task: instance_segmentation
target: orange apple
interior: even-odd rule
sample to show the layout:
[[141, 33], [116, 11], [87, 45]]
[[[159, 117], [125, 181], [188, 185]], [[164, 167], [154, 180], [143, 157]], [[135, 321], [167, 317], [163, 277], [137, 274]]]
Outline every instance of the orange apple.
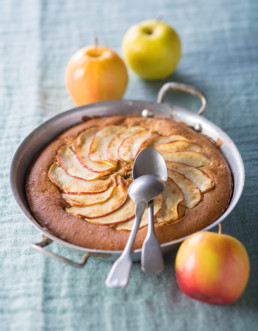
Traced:
[[238, 299], [243, 292], [247, 284], [250, 271], [250, 264], [248, 254], [242, 243], [238, 240], [230, 236], [218, 233], [213, 233], [205, 231], [195, 233], [186, 239], [180, 247], [176, 256], [175, 267], [176, 277], [179, 288], [189, 297], [212, 304], [226, 304], [231, 303]]
[[73, 55], [67, 65], [65, 76], [66, 86], [75, 104], [79, 106], [82, 105], [95, 102], [122, 98], [127, 86], [128, 80], [128, 76], [127, 69], [124, 62], [119, 55], [112, 50], [106, 47], [94, 45], [82, 48]]

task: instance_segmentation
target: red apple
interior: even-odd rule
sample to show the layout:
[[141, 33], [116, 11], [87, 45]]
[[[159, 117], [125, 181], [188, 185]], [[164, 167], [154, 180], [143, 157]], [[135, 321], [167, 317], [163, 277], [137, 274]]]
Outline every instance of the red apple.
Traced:
[[245, 248], [241, 242], [231, 236], [204, 231], [195, 233], [186, 239], [180, 247], [176, 256], [175, 267], [176, 277], [179, 288], [187, 295], [191, 298], [213, 304], [226, 304], [231, 303], [238, 299], [243, 292], [247, 284], [250, 271], [250, 264], [248, 254]]

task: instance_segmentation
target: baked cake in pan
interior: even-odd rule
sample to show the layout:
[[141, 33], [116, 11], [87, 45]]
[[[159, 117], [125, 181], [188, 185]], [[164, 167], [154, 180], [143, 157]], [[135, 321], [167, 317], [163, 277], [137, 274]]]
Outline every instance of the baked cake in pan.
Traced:
[[[184, 123], [162, 117], [148, 118], [133, 115], [96, 118], [90, 118], [63, 133], [49, 144], [40, 154], [32, 165], [27, 177], [26, 188], [27, 198], [31, 209], [38, 222], [56, 236], [70, 243], [86, 248], [106, 250], [123, 250], [133, 225], [135, 207], [127, 192], [131, 179], [133, 161], [140, 150], [150, 146], [158, 150], [163, 156], [167, 164], [168, 176], [165, 191], [154, 200], [155, 226], [157, 235], [161, 243], [169, 242], [202, 229], [212, 223], [224, 213], [231, 199], [233, 184], [230, 168], [216, 143], [206, 136], [196, 132]], [[146, 208], [134, 245], [135, 249], [141, 247], [147, 232], [147, 210]]]

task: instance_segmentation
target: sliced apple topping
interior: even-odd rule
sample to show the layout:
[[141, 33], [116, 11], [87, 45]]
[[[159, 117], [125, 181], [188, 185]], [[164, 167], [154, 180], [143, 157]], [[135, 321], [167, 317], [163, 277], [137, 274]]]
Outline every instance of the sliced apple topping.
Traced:
[[186, 150], [200, 152], [201, 150], [201, 146], [197, 144], [192, 143], [185, 140], [178, 140], [173, 142], [158, 144], [160, 145], [155, 146], [155, 149], [159, 151], [160, 153], [165, 152], [179, 151]]
[[75, 216], [79, 216], [89, 218], [95, 218], [102, 217], [104, 216], [112, 213], [118, 209], [124, 204], [127, 199], [127, 188], [124, 180], [120, 177], [118, 179], [118, 185], [116, 190], [112, 196], [106, 201], [105, 202], [94, 205], [83, 207], [74, 207], [68, 208], [66, 209], [68, 213]]
[[104, 192], [106, 190], [110, 187], [112, 183], [112, 179], [110, 178], [103, 180], [87, 181], [75, 178], [70, 176], [65, 172], [63, 168], [54, 163], [50, 167], [48, 175], [53, 184], [57, 186], [63, 193], [80, 194], [87, 194]]
[[72, 206], [80, 207], [84, 207], [94, 205], [100, 204], [108, 200], [113, 194], [117, 186], [117, 184], [115, 178], [116, 177], [112, 177], [112, 183], [111, 185], [106, 191], [98, 193], [92, 194], [82, 194], [78, 195], [74, 194], [69, 194], [63, 193], [62, 196], [66, 201], [68, 203]]
[[144, 147], [152, 147], [154, 148], [159, 145], [162, 144], [170, 143], [174, 141], [180, 140], [188, 140], [184, 137], [179, 135], [172, 135], [170, 136], [157, 136], [147, 139], [144, 143]]
[[189, 151], [175, 151], [173, 152], [163, 152], [161, 153], [165, 160], [166, 161], [170, 161], [179, 162], [195, 167], [201, 167], [209, 165], [210, 163], [209, 159], [202, 153], [201, 152]]
[[99, 173], [110, 171], [116, 168], [116, 164], [109, 162], [92, 162], [89, 157], [89, 153], [91, 142], [93, 136], [98, 130], [98, 128], [94, 127], [86, 130], [80, 134], [76, 141], [74, 146], [76, 155], [81, 163], [87, 168], [91, 171]]
[[183, 194], [184, 198], [184, 200], [182, 203], [182, 205], [190, 209], [191, 208], [195, 207], [200, 201], [202, 197], [201, 191], [198, 188], [192, 181], [188, 179], [183, 175], [175, 171], [171, 170], [168, 169], [168, 175], [177, 185], [181, 190]]
[[105, 216], [97, 218], [93, 218], [89, 219], [90, 218], [85, 218], [86, 221], [99, 225], [116, 225], [131, 220], [135, 215], [135, 205], [133, 201], [128, 197], [126, 201], [120, 208]]
[[148, 130], [144, 130], [136, 133], [125, 139], [124, 139], [119, 148], [119, 156], [121, 160], [131, 163], [133, 162], [136, 156], [140, 150], [142, 145], [145, 140], [152, 137], [157, 136], [157, 134], [153, 132]]
[[109, 171], [100, 173], [94, 172], [83, 166], [78, 159], [75, 154], [69, 146], [65, 145], [60, 147], [57, 153], [57, 157], [58, 161], [61, 166], [67, 173], [69, 175], [73, 177], [89, 181], [94, 180], [108, 173], [109, 173]]
[[[134, 219], [131, 220], [126, 222], [125, 222], [117, 224], [116, 229], [116, 230], [125, 231], [131, 231], [134, 224]], [[162, 207], [163, 202], [163, 198], [162, 195], [160, 195], [154, 199], [154, 216], [156, 216], [158, 214]], [[146, 207], [142, 217], [141, 222], [139, 228], [141, 228], [147, 225], [148, 223], [148, 208]], [[135, 206], [134, 207], [135, 209]]]
[[114, 126], [108, 126], [103, 128], [96, 132], [92, 139], [90, 146], [89, 153], [89, 157], [91, 161], [96, 162], [101, 162], [106, 161], [110, 162], [108, 159], [107, 152], [107, 148], [111, 139], [120, 131], [124, 128], [122, 126], [118, 126], [112, 125]]
[[[127, 188], [131, 183], [132, 163], [140, 150], [149, 146], [153, 147], [163, 155], [168, 167], [168, 179], [164, 192], [154, 200], [155, 223], [166, 224], [176, 221], [183, 217], [186, 209], [194, 208], [202, 199], [202, 193], [214, 188], [214, 182], [207, 173], [200, 169], [210, 164], [210, 160], [202, 152], [201, 146], [188, 140], [181, 135], [161, 136], [152, 131], [140, 126], [130, 127], [130, 128], [118, 125], [111, 125], [103, 128], [95, 127], [84, 130], [71, 145], [62, 145], [57, 152], [57, 162], [53, 163], [49, 170], [49, 178], [60, 190], [63, 198], [69, 206], [66, 210], [69, 214], [83, 218], [88, 222], [100, 225], [112, 226], [117, 231], [131, 231], [134, 223], [135, 209], [134, 202], [129, 198]], [[140, 224], [140, 228], [147, 226], [148, 222], [148, 211], [146, 207]]]
[[142, 127], [138, 126], [135, 127], [125, 128], [117, 133], [109, 142], [107, 148], [107, 150], [106, 154], [109, 160], [117, 161], [120, 159], [118, 151], [119, 147], [124, 139], [125, 139], [138, 132], [146, 130]]
[[164, 201], [161, 209], [156, 218], [157, 223], [169, 223], [177, 219], [178, 219], [179, 213], [179, 205], [184, 201], [184, 197], [182, 192], [181, 190], [175, 183], [171, 178], [168, 178], [165, 189], [163, 193], [163, 197]]
[[182, 163], [176, 162], [174, 162], [170, 161], [172, 162], [167, 162], [167, 166], [168, 168], [176, 171], [182, 174], [187, 178], [193, 182], [203, 193], [206, 192], [214, 187], [214, 183], [212, 179], [202, 170]]

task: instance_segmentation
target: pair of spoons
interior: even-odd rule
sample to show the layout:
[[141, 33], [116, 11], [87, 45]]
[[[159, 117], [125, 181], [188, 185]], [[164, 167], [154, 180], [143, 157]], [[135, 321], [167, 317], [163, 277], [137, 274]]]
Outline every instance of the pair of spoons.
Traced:
[[133, 168], [133, 181], [129, 187], [128, 194], [135, 204], [135, 221], [127, 243], [123, 252], [113, 265], [109, 274], [106, 280], [106, 285], [109, 287], [125, 287], [129, 281], [132, 265], [132, 258], [131, 256], [133, 244], [147, 203], [148, 205], [148, 230], [147, 235], [142, 247], [141, 260], [141, 266], [143, 271], [154, 273], [162, 272], [164, 268], [164, 263], [162, 253], [160, 248], [160, 244], [155, 234], [154, 223], [154, 214], [153, 199], [163, 192], [167, 178], [167, 169], [165, 161], [159, 152], [158, 152], [153, 148], [149, 147], [142, 150], [138, 155], [135, 160]]

